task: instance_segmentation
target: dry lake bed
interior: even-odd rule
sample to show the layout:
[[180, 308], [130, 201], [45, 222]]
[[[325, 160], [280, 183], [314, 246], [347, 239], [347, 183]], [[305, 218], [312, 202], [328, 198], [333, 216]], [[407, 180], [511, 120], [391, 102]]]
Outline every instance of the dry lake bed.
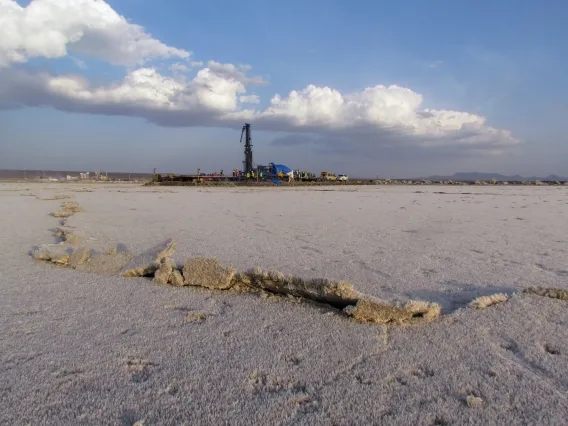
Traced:
[[[355, 425], [369, 424], [386, 425], [567, 425], [568, 412], [568, 301], [521, 293], [524, 288], [539, 286], [568, 290], [568, 187], [528, 187], [376, 186], [333, 188], [174, 188], [103, 184], [30, 184], [2, 183], [0, 187], [0, 422], [7, 425]], [[350, 281], [358, 290], [388, 301], [423, 300], [440, 304], [442, 315], [433, 321], [412, 325], [361, 324], [330, 308], [296, 299], [158, 285], [149, 279], [97, 275], [33, 260], [28, 252], [34, 245], [57, 243], [54, 231], [60, 220], [50, 215], [65, 201], [75, 201], [84, 209], [68, 218], [65, 225], [82, 237], [81, 243], [99, 251], [114, 247], [139, 253], [170, 237], [177, 241], [176, 262], [195, 256], [213, 257], [240, 270], [259, 267], [305, 278], [325, 278]], [[509, 300], [480, 310], [467, 307], [473, 299], [497, 293], [505, 294]]]

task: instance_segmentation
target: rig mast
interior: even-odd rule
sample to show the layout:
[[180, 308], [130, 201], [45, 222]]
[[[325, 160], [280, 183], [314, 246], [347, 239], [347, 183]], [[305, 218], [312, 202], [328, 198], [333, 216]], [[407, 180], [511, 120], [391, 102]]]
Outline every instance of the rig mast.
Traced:
[[242, 130], [240, 142], [243, 143], [243, 136], [245, 136], [244, 154], [243, 167], [243, 171], [245, 174], [253, 171], [253, 156], [251, 140], [251, 129], [249, 123], [245, 123], [245, 124], [242, 128]]

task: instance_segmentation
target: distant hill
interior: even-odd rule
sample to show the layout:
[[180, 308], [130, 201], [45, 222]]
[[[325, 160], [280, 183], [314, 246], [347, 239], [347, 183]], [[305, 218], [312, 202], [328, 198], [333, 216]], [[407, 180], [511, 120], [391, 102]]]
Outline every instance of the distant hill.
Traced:
[[494, 179], [498, 181], [534, 181], [538, 180], [545, 181], [568, 181], [568, 178], [555, 175], [551, 175], [544, 177], [539, 177], [533, 176], [529, 177], [525, 177], [518, 175], [509, 176], [496, 173], [465, 172], [464, 172], [459, 172], [449, 176], [443, 176], [435, 175], [419, 179], [435, 180], [476, 181], [476, 180], [487, 181]]

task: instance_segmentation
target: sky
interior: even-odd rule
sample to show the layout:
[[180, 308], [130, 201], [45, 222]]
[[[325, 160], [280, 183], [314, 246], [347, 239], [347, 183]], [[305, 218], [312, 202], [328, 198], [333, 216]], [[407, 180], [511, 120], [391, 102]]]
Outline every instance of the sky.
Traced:
[[243, 147], [239, 142], [243, 123], [251, 123], [255, 164], [282, 163], [293, 168], [317, 172], [328, 170], [360, 177], [413, 177], [471, 171], [544, 176], [552, 173], [568, 176], [568, 141], [564, 123], [568, 118], [568, 28], [565, 24], [568, 2], [556, 1], [501, 0], [469, 2], [452, 0], [346, 1], [337, 0], [241, 1], [123, 0], [0, 0], [0, 169], [100, 170], [111, 171], [194, 173], [197, 168], [210, 172], [242, 167]]

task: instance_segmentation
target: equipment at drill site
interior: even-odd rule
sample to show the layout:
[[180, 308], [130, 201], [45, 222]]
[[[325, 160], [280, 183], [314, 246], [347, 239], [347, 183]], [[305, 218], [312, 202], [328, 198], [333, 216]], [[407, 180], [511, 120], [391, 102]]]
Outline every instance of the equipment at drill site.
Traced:
[[245, 124], [242, 128], [240, 143], [244, 142], [243, 141], [243, 134], [245, 137], [244, 154], [243, 167], [243, 171], [245, 175], [253, 172], [253, 156], [251, 140], [251, 129], [249, 123], [245, 123]]
[[294, 178], [299, 181], [308, 182], [312, 182], [317, 181], [317, 178], [315, 174], [310, 172], [298, 170], [294, 170]]
[[337, 180], [337, 178], [335, 174], [331, 172], [324, 171], [322, 172], [321, 173], [321, 180], [326, 181], [333, 181]]
[[220, 182], [250, 182], [271, 181], [275, 183], [279, 182], [284, 179], [289, 182], [297, 181], [304, 181], [309, 182], [321, 180], [337, 180], [335, 174], [328, 172], [321, 172], [321, 178], [317, 178], [315, 174], [306, 171], [294, 170], [284, 165], [271, 163], [267, 166], [258, 165], [255, 167], [253, 160], [251, 129], [251, 124], [245, 123], [242, 127], [240, 142], [242, 145], [244, 137], [244, 151], [243, 170], [234, 169], [231, 176], [225, 176], [222, 170], [219, 174], [217, 172], [211, 173], [200, 173], [200, 169], [197, 169], [197, 174], [193, 175], [162, 174], [158, 174], [154, 168], [153, 181], [157, 183], [163, 183], [167, 182], [172, 183], [177, 182], [181, 184], [186, 183]]

